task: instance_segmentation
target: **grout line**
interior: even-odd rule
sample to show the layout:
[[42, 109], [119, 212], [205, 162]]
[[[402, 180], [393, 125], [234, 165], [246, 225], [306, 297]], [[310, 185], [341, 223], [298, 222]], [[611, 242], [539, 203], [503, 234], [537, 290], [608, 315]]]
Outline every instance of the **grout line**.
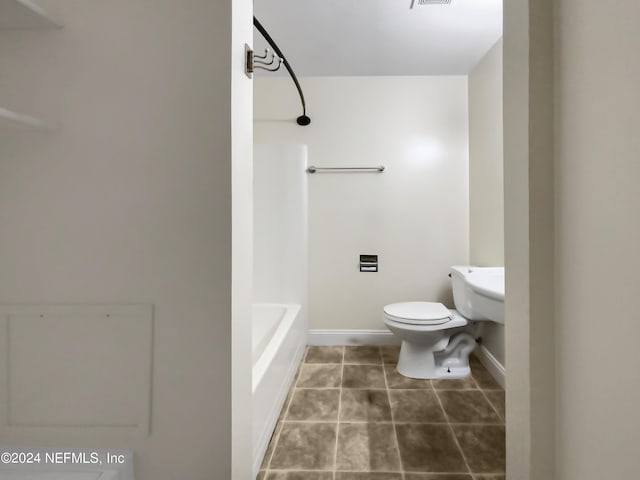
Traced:
[[471, 377], [473, 381], [477, 385], [483, 396], [489, 404], [496, 414], [498, 418], [502, 420], [503, 424], [505, 424], [505, 420], [500, 413], [493, 403], [486, 394], [485, 390], [473, 376], [473, 372], [471, 372]]
[[343, 378], [344, 372], [344, 366], [345, 348], [343, 345], [342, 350], [342, 364], [340, 376], [340, 381], [338, 409], [336, 423], [336, 437], [334, 455], [334, 461], [333, 476], [334, 480], [335, 480], [337, 468], [337, 458], [339, 438], [340, 426], [340, 422], [341, 406]]
[[[319, 386], [315, 387], [296, 387], [298, 391], [299, 390], [339, 390], [342, 388], [340, 387], [328, 387]], [[348, 388], [346, 389], [355, 390], [385, 390], [382, 388], [373, 389], [365, 388], [361, 388], [363, 387], [359, 388]]]
[[489, 398], [484, 391], [485, 390], [481, 390], [482, 394], [493, 410], [496, 414], [499, 419], [503, 420], [502, 417], [502, 415], [498, 412], [497, 408], [493, 405], [493, 403]]
[[290, 390], [290, 395], [288, 395], [288, 399], [284, 407], [284, 414], [283, 414], [281, 422], [283, 423], [286, 421], [289, 414], [289, 410], [297, 389], [294, 385]]
[[469, 375], [472, 382], [476, 387], [476, 389], [482, 389], [479, 384], [476, 380], [470, 367], [470, 371]]
[[489, 398], [484, 390], [485, 389], [481, 389], [483, 395], [493, 409], [497, 415], [502, 421], [503, 424], [505, 424], [505, 420], [501, 414], [498, 410], [498, 409], [494, 404]]
[[[435, 390], [439, 391], [462, 392], [475, 392], [483, 389], [471, 388], [462, 389], [458, 388], [446, 388], [424, 387], [413, 388], [411, 387], [389, 387], [389, 390], [396, 391], [400, 390], [402, 391]], [[295, 386], [299, 390], [315, 390], [319, 389], [334, 390], [340, 389], [342, 387], [311, 386], [307, 387]], [[354, 390], [385, 390], [385, 388], [379, 387], [346, 387], [347, 389]], [[489, 390], [487, 391], [502, 392], [499, 390]]]
[[[369, 365], [369, 366], [373, 365], [378, 366], [382, 365], [389, 366], [397, 364], [389, 364], [378, 362], [367, 362], [345, 361], [344, 363], [338, 362], [323, 362], [317, 361], [315, 362], [305, 362], [306, 365], [344, 365], [342, 364], [349, 365]], [[498, 390], [500, 389], [495, 389]]]
[[449, 418], [449, 416], [446, 411], [438, 394], [438, 391], [434, 389], [434, 392], [436, 397], [447, 420], [447, 424], [455, 442], [459, 450], [470, 475], [474, 475], [473, 474], [463, 450], [458, 440]]
[[[405, 421], [381, 421], [359, 420], [346, 420], [341, 423], [358, 424], [384, 424], [407, 425], [446, 425], [448, 424], [458, 426], [505, 426], [500, 422], [450, 422], [446, 421], [440, 422], [427, 422]], [[281, 423], [296, 424], [304, 423], [311, 424], [332, 424], [337, 422], [330, 420], [282, 420]]]
[[383, 363], [359, 362], [345, 362], [344, 365], [357, 366], [384, 366], [384, 364]]
[[[451, 476], [456, 476], [467, 475], [472, 477], [487, 476], [504, 476], [505, 472], [490, 472], [474, 473], [446, 472], [416, 471], [414, 472], [406, 472], [413, 474], [432, 476], [436, 475]], [[298, 472], [307, 473], [332, 473], [332, 470], [315, 469], [291, 468], [289, 469], [272, 469], [271, 472], [276, 473]], [[353, 473], [378, 474], [391, 473], [398, 473], [402, 474], [403, 472], [399, 470], [394, 470], [368, 471], [343, 469], [338, 472]]]
[[[393, 409], [391, 405], [390, 389], [389, 389], [386, 371], [388, 371], [383, 366], [383, 376], [385, 381], [385, 385], [387, 394], [387, 398], [389, 402], [390, 411], [391, 419], [391, 423], [393, 430], [396, 449], [398, 455], [398, 459], [399, 463], [401, 476], [402, 480], [405, 480], [404, 466], [402, 460], [401, 454], [400, 453], [398, 437], [396, 426], [394, 419]], [[382, 350], [380, 346], [380, 353], [382, 357]]]

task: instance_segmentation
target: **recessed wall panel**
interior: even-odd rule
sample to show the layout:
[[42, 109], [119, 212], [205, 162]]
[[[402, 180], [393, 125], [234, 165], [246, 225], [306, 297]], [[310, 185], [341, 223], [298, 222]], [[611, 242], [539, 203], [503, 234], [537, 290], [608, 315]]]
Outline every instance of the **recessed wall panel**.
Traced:
[[6, 306], [1, 308], [4, 334], [5, 357], [4, 408], [5, 428], [70, 428], [123, 429], [149, 432], [153, 311], [151, 305], [93, 305], [59, 306], [46, 305], [42, 306]]

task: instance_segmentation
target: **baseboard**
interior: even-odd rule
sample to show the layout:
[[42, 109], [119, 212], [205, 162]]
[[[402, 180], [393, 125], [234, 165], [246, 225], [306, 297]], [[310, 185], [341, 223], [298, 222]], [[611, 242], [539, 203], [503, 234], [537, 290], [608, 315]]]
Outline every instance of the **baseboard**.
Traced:
[[482, 345], [480, 345], [474, 352], [480, 361], [485, 367], [496, 381], [505, 389], [505, 376], [506, 372], [505, 368], [493, 355], [488, 349]]
[[318, 329], [314, 330], [309, 330], [308, 339], [309, 345], [318, 346], [345, 345], [400, 345], [400, 340], [388, 330], [333, 330]]

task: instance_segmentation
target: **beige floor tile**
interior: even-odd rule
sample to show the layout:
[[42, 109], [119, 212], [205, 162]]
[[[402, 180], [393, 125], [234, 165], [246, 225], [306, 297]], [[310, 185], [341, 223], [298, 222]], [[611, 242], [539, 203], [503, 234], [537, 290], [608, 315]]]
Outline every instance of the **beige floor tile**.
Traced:
[[476, 356], [475, 352], [468, 357], [469, 361], [469, 363], [471, 366], [476, 365], [482, 365], [481, 361], [478, 356]]
[[325, 423], [284, 423], [268, 469], [309, 470], [333, 470], [334, 463], [336, 434], [337, 424]]
[[385, 366], [385, 373], [389, 389], [432, 389], [431, 380], [414, 379], [406, 377], [397, 372], [395, 366]]
[[342, 389], [340, 416], [340, 421], [357, 421], [380, 422], [391, 421], [391, 411], [388, 396], [386, 390], [378, 390]]
[[299, 376], [296, 386], [299, 388], [335, 388], [340, 386], [341, 382], [342, 365], [322, 364], [303, 364]]
[[397, 364], [398, 359], [400, 350], [400, 346], [390, 345], [381, 346], [381, 351], [383, 363], [387, 365], [393, 365]]
[[505, 430], [504, 426], [485, 425], [453, 425], [454, 432], [460, 444], [472, 472], [477, 473], [500, 473], [505, 471]]
[[337, 421], [340, 397], [340, 389], [295, 389], [285, 420], [290, 421]]
[[472, 376], [458, 380], [423, 380], [404, 377], [395, 370], [400, 348], [396, 346], [319, 347], [313, 346], [307, 349], [304, 360], [296, 374], [296, 387], [291, 389], [256, 480], [505, 480], [504, 399], [504, 392], [477, 358], [471, 357]]
[[379, 346], [346, 346], [344, 353], [344, 362], [347, 364], [382, 364], [382, 358]]
[[448, 425], [426, 424], [397, 424], [396, 428], [402, 464], [406, 472], [437, 472], [468, 473], [464, 460]]
[[488, 371], [481, 363], [471, 365], [472, 375], [479, 387], [485, 389], [494, 389], [498, 390], [502, 388]]
[[343, 346], [309, 346], [305, 358], [305, 363], [342, 363], [344, 348]]
[[474, 480], [471, 475], [459, 474], [437, 474], [415, 473], [406, 473], [405, 476], [405, 480]]
[[434, 389], [445, 390], [453, 390], [474, 389], [478, 389], [478, 386], [474, 380], [473, 376], [469, 376], [461, 379], [441, 379], [432, 381]]
[[446, 419], [434, 390], [390, 390], [389, 393], [394, 422], [433, 423], [441, 423], [446, 422]]
[[394, 434], [393, 425], [377, 423], [341, 423], [339, 427], [336, 469], [341, 470], [366, 472], [371, 471], [400, 471], [400, 464]]
[[333, 480], [333, 472], [322, 472], [300, 471], [274, 472], [272, 471], [267, 474], [266, 480]]
[[270, 460], [275, 447], [278, 436], [282, 427], [282, 423], [278, 422], [270, 440], [267, 450], [263, 458], [263, 461], [260, 468], [262, 470], [268, 468], [268, 464]]
[[[280, 422], [284, 420], [284, 417], [288, 409], [288, 407], [293, 396], [295, 390], [296, 389], [292, 387], [289, 391], [286, 398], [277, 421]], [[294, 379], [294, 386], [296, 382]]]
[[358, 388], [381, 389], [386, 388], [382, 366], [372, 365], [344, 365], [342, 387], [345, 388]]
[[485, 390], [484, 392], [487, 396], [494, 407], [503, 420], [505, 419], [505, 392], [502, 390]]
[[337, 472], [334, 480], [402, 480], [402, 473], [391, 473], [369, 472]]
[[437, 393], [441, 401], [448, 418], [451, 423], [481, 423], [498, 424], [502, 423], [502, 419], [498, 416], [493, 407], [485, 397], [482, 391], [478, 390], [469, 390], [457, 391], [439, 390]]

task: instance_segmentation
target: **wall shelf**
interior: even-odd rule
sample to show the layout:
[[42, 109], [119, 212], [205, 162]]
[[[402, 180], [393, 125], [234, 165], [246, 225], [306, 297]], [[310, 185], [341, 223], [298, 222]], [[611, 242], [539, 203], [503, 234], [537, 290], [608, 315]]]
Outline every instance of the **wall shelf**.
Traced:
[[54, 125], [34, 117], [14, 112], [0, 107], [0, 129], [11, 128], [15, 129], [42, 130], [52, 130], [56, 127]]
[[37, 5], [33, 0], [0, 0], [0, 29], [48, 29], [61, 28], [62, 24], [59, 18], [54, 14]]

